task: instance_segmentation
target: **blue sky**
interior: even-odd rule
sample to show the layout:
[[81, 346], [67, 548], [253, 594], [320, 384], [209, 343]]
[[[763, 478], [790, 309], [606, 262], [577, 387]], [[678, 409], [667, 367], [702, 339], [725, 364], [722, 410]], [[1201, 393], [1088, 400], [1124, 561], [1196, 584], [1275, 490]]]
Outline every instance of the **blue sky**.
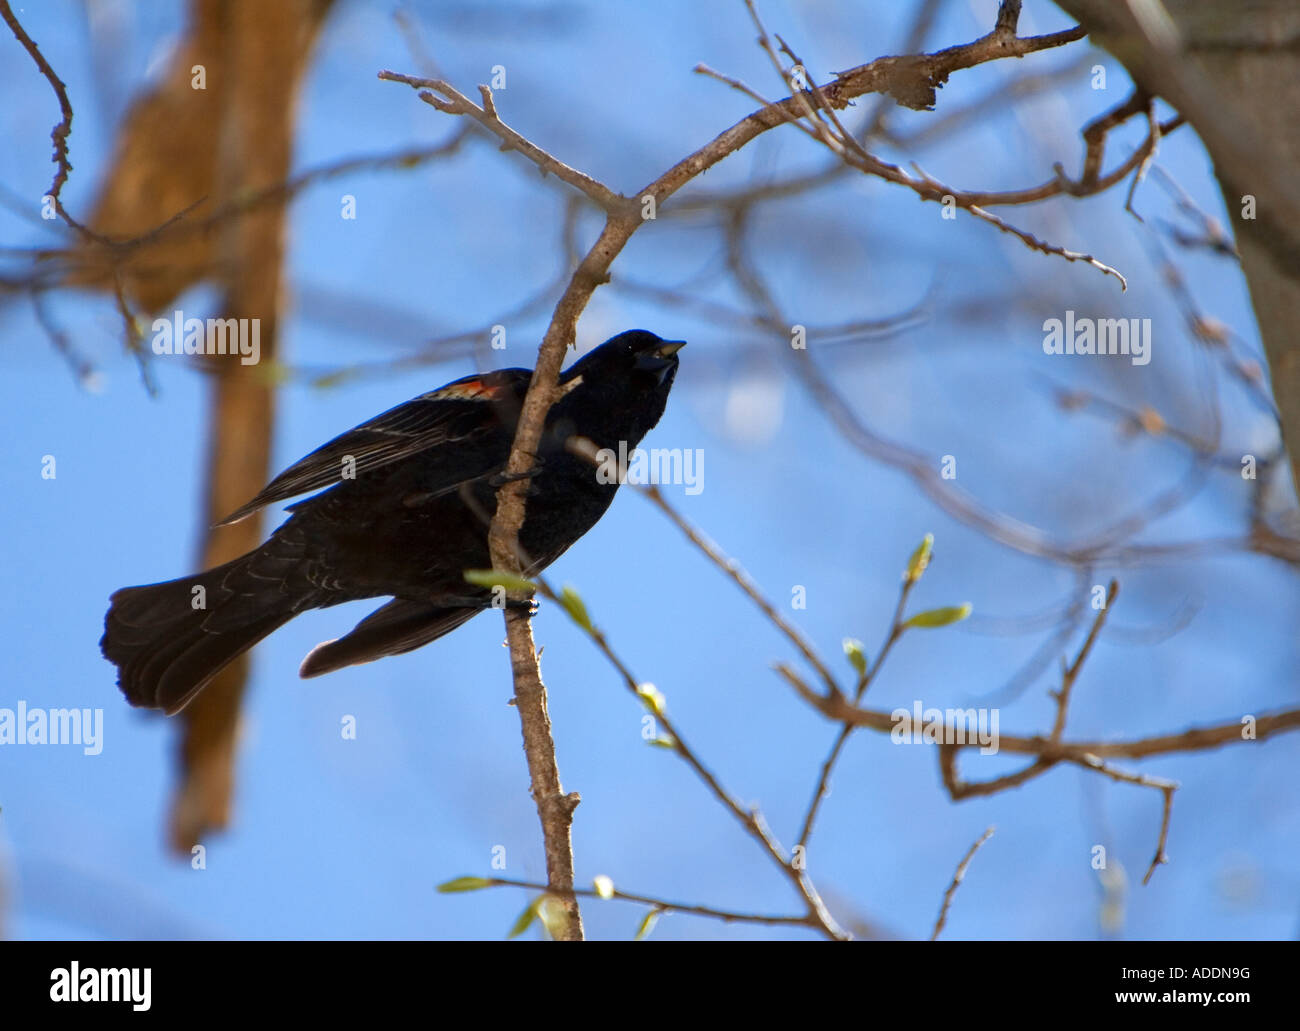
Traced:
[[[230, 830], [212, 839], [201, 872], [165, 850], [175, 732], [162, 718], [127, 708], [97, 647], [110, 592], [190, 572], [199, 537], [208, 383], [177, 358], [154, 361], [158, 397], [145, 394], [110, 299], [69, 291], [50, 298], [53, 315], [100, 372], [95, 390], [79, 385], [19, 297], [0, 307], [5, 433], [0, 705], [103, 708], [104, 749], [94, 757], [70, 747], [0, 746], [0, 920], [10, 937], [502, 938], [528, 899], [515, 889], [440, 896], [435, 884], [488, 869], [494, 848], [505, 847], [507, 877], [545, 878], [498, 616], [488, 613], [424, 650], [306, 682], [295, 674], [305, 652], [350, 627], [366, 605], [308, 613], [256, 649]], [[890, 316], [932, 296], [932, 317], [904, 333], [815, 352], [819, 365], [876, 431], [935, 456], [957, 455], [960, 484], [983, 501], [1071, 540], [1108, 525], [1186, 475], [1187, 456], [1166, 438], [1121, 435], [1112, 419], [1058, 410], [1046, 382], [1155, 408], [1169, 423], [1204, 430], [1215, 406], [1223, 416], [1222, 454], [1263, 453], [1277, 441], [1273, 423], [1189, 337], [1152, 256], [1150, 229], [1123, 212], [1124, 191], [1005, 213], [1039, 235], [1098, 256], [1130, 277], [1127, 295], [1092, 268], [1041, 255], [965, 216], [950, 223], [897, 187], [859, 177], [758, 211], [750, 242], [785, 311], [810, 324]], [[892, 614], [901, 566], [924, 532], [936, 534], [935, 560], [913, 597], [917, 609], [971, 601], [975, 615], [961, 626], [906, 635], [870, 691], [876, 707], [998, 705], [1003, 732], [1031, 734], [1051, 726], [1055, 660], [1016, 694], [1001, 690], [1051, 633], [1044, 616], [1077, 591], [1071, 571], [999, 546], [933, 506], [908, 479], [852, 449], [790, 376], [773, 339], [642, 298], [627, 283], [673, 287], [744, 309], [727, 278], [714, 219], [671, 215], [670, 206], [630, 244], [579, 325], [580, 349], [635, 325], [689, 341], [667, 414], [646, 443], [704, 451], [705, 490], [666, 487], [669, 500], [731, 553], [848, 680], [840, 640], [858, 636], [874, 655]], [[851, 740], [813, 840], [809, 868], [836, 915], [907, 937], [927, 936], [956, 862], [987, 825], [997, 825], [958, 893], [945, 935], [955, 938], [1098, 938], [1101, 889], [1090, 851], [1103, 843], [1128, 877], [1121, 936], [1140, 938], [1276, 938], [1296, 935], [1300, 820], [1292, 789], [1298, 737], [1171, 756], [1129, 767], [1179, 781], [1166, 865], [1142, 888], [1161, 818], [1158, 793], [1066, 768], [994, 797], [951, 803], [940, 784], [934, 749], [864, 733]], [[377, 368], [436, 336], [492, 324], [557, 277], [565, 189], [481, 141], [436, 165], [330, 181], [306, 190], [291, 207], [283, 350], [293, 370], [375, 369], [327, 390], [296, 374], [283, 389], [273, 451], [277, 470], [354, 423], [478, 367], [471, 357], [400, 371]], [[750, 111], [752, 102], [691, 71], [700, 62], [778, 93], [741, 3], [577, 4], [407, 8], [445, 76], [467, 94], [502, 64], [501, 116], [567, 162], [628, 193]], [[604, 520], [551, 570], [552, 582], [573, 584], [636, 676], [657, 685], [690, 741], [740, 800], [760, 804], [780, 840], [792, 843], [834, 727], [798, 701], [770, 668], [798, 657], [758, 612], [644, 500], [624, 490]], [[604, 873], [629, 892], [752, 911], [797, 911], [786, 883], [679, 760], [641, 741], [641, 710], [593, 646], [552, 604], [535, 621], [565, 787], [582, 793], [573, 831], [580, 880]], [[1076, 688], [1068, 737], [1139, 737], [1296, 705], [1296, 571], [1259, 555], [1217, 552], [1093, 574], [1121, 580], [1121, 599]], [[1128, 78], [1112, 59], [1081, 45], [960, 73], [940, 92], [937, 113], [898, 112], [897, 131], [912, 132], [1018, 74], [1072, 68], [1043, 96], [1001, 109], [939, 145], [879, 152], [967, 188], [1014, 188], [1050, 179], [1052, 162], [1079, 167], [1078, 128], [1128, 95]], [[386, 3], [341, 3], [326, 27], [300, 103], [295, 168], [439, 141], [456, 126], [377, 71], [423, 72]], [[17, 12], [68, 87], [76, 112], [67, 208], [88, 212], [125, 100], [161, 69], [183, 20], [179, 3], [98, 5], [123, 40], [115, 62], [95, 49], [81, 3], [51, 2]], [[9, 248], [58, 246], [58, 232], [32, 215], [49, 183], [54, 97], [8, 38], [0, 86], [12, 98], [2, 120], [0, 240]], [[911, 6], [771, 3], [760, 8], [820, 77], [900, 48]], [[1043, 355], [1041, 321], [1069, 309], [1154, 322], [1151, 365]], [[1190, 500], [1137, 538], [1155, 544], [1241, 532], [1248, 488], [1231, 470], [1211, 473]], [[1234, 350], [1257, 359], [1260, 347], [1240, 269], [1208, 254], [1175, 255], [1201, 308], [1235, 330]], [[795, 132], [773, 132], [707, 174], [697, 188], [715, 190], [822, 166], [826, 155]], [[1186, 128], [1163, 142], [1159, 162], [1212, 216], [1226, 220], [1206, 152]], [[947, 3], [926, 43], [933, 50], [987, 32], [995, 3]], [[554, 296], [529, 316], [508, 320], [508, 346], [488, 363], [532, 365]], [[654, 938], [806, 936], [669, 915]], [[642, 914], [622, 902], [583, 907], [591, 937], [630, 938]], [[1028, 2], [1021, 30], [1046, 33], [1069, 24], [1053, 5]], [[1168, 197], [1149, 180], [1134, 201], [1150, 222], [1174, 217]], [[963, 756], [964, 775], [983, 779], [1013, 769], [1014, 759]], [[1136, 124], [1115, 137], [1108, 168], [1140, 141]], [[212, 298], [200, 289], [181, 301], [198, 314]], [[339, 218], [342, 194], [356, 196], [358, 218]], [[1107, 90], [1091, 89], [1091, 65], [1108, 69]], [[599, 223], [585, 213], [578, 234], [588, 244]], [[40, 477], [42, 456], [56, 456], [57, 478]], [[359, 736], [343, 741], [339, 721], [351, 715]], [[794, 587], [806, 588], [807, 609], [790, 609]]]

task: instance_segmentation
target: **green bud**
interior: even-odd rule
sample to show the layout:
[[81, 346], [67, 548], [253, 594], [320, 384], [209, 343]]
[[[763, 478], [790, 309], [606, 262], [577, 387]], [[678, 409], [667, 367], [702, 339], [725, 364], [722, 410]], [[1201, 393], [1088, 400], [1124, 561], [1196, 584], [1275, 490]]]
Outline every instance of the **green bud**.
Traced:
[[638, 686], [637, 693], [648, 709], [656, 715], [663, 716], [666, 700], [662, 693], [651, 683], [646, 682]]
[[531, 901], [513, 925], [507, 937], [513, 939], [524, 933], [538, 917], [542, 901], [548, 896], [540, 895]]
[[968, 602], [959, 606], [943, 607], [925, 611], [912, 616], [903, 624], [903, 628], [934, 628], [946, 626], [964, 620], [971, 614], [972, 608]]
[[930, 562], [934, 538], [932, 534], [927, 533], [909, 559], [905, 575], [905, 582], [912, 583], [918, 581]]
[[573, 587], [569, 585], [564, 585], [559, 599], [561, 604], [572, 620], [583, 629], [589, 633], [593, 633], [594, 629], [584, 602]]
[[478, 586], [491, 588], [499, 586], [508, 590], [521, 591], [531, 593], [535, 590], [535, 585], [526, 579], [502, 571], [489, 569], [490, 570], [466, 570], [463, 575], [466, 582]]
[[638, 927], [633, 940], [638, 941], [644, 940], [652, 931], [657, 923], [660, 912], [658, 909], [651, 909], [645, 914]]
[[480, 890], [491, 886], [493, 882], [488, 879], [476, 876], [463, 876], [445, 882], [437, 886], [437, 891], [441, 893], [454, 893]]
[[862, 642], [854, 638], [845, 638], [842, 643], [844, 652], [850, 663], [860, 676], [865, 676], [868, 665]]

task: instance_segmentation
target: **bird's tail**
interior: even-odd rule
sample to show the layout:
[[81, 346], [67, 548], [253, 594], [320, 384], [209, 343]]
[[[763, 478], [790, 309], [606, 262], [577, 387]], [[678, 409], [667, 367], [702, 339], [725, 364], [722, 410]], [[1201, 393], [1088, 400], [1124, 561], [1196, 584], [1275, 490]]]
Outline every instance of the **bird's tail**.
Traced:
[[299, 612], [275, 583], [262, 583], [263, 589], [248, 589], [257, 582], [247, 574], [257, 551], [197, 575], [162, 583], [124, 588], [112, 594], [100, 646], [105, 657], [119, 668], [119, 685], [131, 705], [165, 710], [169, 716], [179, 711], [222, 669]]

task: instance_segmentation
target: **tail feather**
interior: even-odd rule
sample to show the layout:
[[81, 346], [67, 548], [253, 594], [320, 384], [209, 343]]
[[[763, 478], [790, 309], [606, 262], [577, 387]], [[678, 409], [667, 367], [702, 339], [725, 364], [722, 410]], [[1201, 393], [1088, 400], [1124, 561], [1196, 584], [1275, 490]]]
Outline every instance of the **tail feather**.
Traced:
[[235, 594], [225, 587], [234, 574], [245, 573], [251, 556], [247, 556], [199, 575], [161, 583], [121, 589], [112, 595], [100, 647], [105, 657], [119, 667], [119, 685], [131, 705], [162, 709], [170, 715], [179, 711], [222, 669], [296, 614], [276, 592], [253, 596]]
[[407, 652], [422, 646], [458, 627], [483, 609], [476, 607], [446, 607], [397, 598], [381, 607], [358, 623], [354, 629], [341, 638], [318, 645], [304, 658], [299, 671], [301, 677], [310, 678], [348, 666], [372, 661], [385, 656]]

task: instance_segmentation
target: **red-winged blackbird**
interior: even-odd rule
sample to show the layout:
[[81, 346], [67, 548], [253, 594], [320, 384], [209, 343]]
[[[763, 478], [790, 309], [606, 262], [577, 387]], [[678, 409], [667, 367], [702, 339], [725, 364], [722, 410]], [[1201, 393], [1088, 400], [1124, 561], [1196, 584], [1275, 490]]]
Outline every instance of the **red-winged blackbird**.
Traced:
[[[362, 620], [348, 635], [313, 648], [298, 671], [303, 678], [415, 649], [449, 632], [492, 604], [492, 591], [465, 582], [464, 571], [490, 567], [487, 534], [531, 371], [513, 368], [462, 378], [387, 411], [332, 440], [284, 471], [225, 522], [237, 521], [265, 505], [322, 488], [330, 488], [289, 507], [291, 516], [257, 550], [202, 574], [158, 584], [125, 588], [113, 593], [100, 649], [119, 669], [119, 684], [130, 704], [178, 712], [226, 665], [303, 610], [384, 595], [393, 599]], [[531, 479], [520, 543], [532, 575], [550, 564], [594, 525], [610, 505], [618, 485], [565, 445], [572, 437], [588, 438], [598, 448], [634, 448], [661, 417], [677, 368], [681, 343], [636, 329], [614, 337], [572, 364], [559, 379], [562, 395], [549, 411]]]

